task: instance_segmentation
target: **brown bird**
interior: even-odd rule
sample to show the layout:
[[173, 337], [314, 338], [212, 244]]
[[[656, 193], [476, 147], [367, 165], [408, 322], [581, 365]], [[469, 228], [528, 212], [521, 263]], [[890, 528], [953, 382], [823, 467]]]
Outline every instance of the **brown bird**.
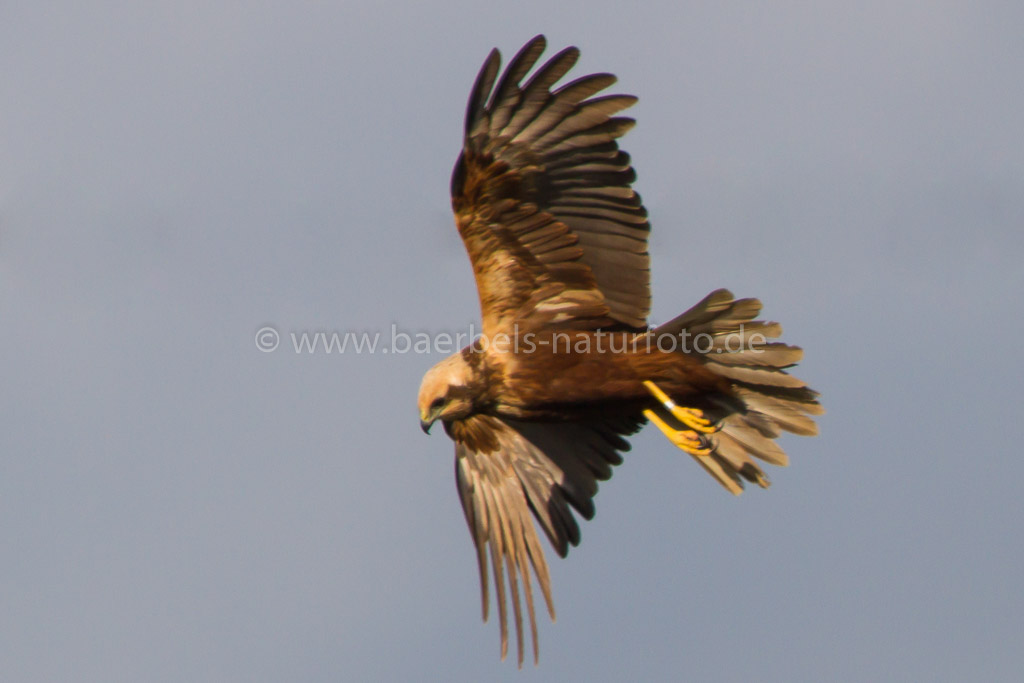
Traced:
[[646, 322], [651, 308], [647, 212], [631, 186], [636, 175], [616, 140], [634, 125], [633, 119], [614, 116], [637, 100], [629, 95], [594, 96], [617, 81], [613, 74], [597, 73], [554, 87], [578, 60], [578, 48], [565, 48], [526, 78], [547, 45], [541, 35], [524, 45], [498, 80], [500, 53], [493, 49], [481, 69], [469, 97], [463, 146], [450, 183], [456, 223], [473, 267], [482, 312], [482, 334], [471, 345], [434, 366], [424, 377], [417, 402], [424, 432], [438, 419], [454, 442], [457, 490], [477, 553], [485, 622], [488, 616], [488, 555], [495, 582], [503, 660], [508, 650], [507, 588], [513, 611], [520, 667], [523, 661], [523, 601], [529, 620], [535, 664], [538, 657], [536, 614], [530, 576], [531, 566], [551, 617], [555, 618], [548, 571], [531, 513], [561, 557], [581, 539], [575, 514], [592, 519], [598, 480], [607, 480], [629, 446], [625, 438], [650, 420], [729, 491], [739, 495], [746, 480], [767, 488], [768, 480], [753, 458], [784, 466], [789, 458], [773, 440], [783, 430], [806, 436], [817, 433], [811, 416], [823, 413], [814, 391], [785, 371], [802, 357], [801, 348], [767, 341], [782, 334], [779, 324], [755, 320], [762, 306], [757, 299], [736, 299], [725, 289], [714, 291], [684, 314], [652, 330]]

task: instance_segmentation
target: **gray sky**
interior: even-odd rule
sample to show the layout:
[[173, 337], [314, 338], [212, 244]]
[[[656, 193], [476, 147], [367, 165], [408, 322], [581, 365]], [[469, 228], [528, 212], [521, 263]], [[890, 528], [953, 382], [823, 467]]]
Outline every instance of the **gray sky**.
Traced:
[[[1019, 436], [1024, 240], [1023, 11], [1011, 3], [868, 3], [860, 7], [625, 5], [601, 2], [440, 5], [189, 3], [8, 3], [0, 11], [0, 322], [0, 678], [6, 681], [327, 681], [445, 676], [460, 680], [1012, 680], [1024, 666]], [[414, 401], [421, 375], [441, 354], [295, 354], [288, 334], [305, 331], [464, 331], [478, 316], [470, 268], [451, 221], [447, 191], [469, 86], [491, 46], [508, 56], [540, 31], [554, 50], [575, 43], [584, 51], [575, 75], [612, 70], [622, 91], [639, 96], [637, 128], [625, 138], [652, 221], [654, 320], [666, 320], [720, 285], [765, 300], [765, 310], [807, 354], [798, 374], [822, 392], [828, 411], [817, 439], [784, 438], [792, 467], [770, 471], [775, 486], [733, 499], [654, 430], [645, 431], [596, 500], [597, 514], [566, 561], [550, 555], [558, 623], [541, 622], [541, 667], [499, 663], [497, 624], [480, 624], [476, 566], [453, 484], [451, 443], [439, 432], [428, 439], [419, 431]], [[266, 324], [283, 335], [277, 352], [260, 353], [253, 335]]]

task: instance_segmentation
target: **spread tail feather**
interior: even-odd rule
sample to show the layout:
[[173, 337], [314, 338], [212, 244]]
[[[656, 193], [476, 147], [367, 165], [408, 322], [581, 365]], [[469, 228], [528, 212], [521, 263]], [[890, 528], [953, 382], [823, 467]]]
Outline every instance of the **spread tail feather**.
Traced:
[[802, 348], [768, 340], [780, 337], [782, 330], [778, 323], [755, 320], [762, 307], [758, 299], [735, 299], [729, 290], [719, 289], [711, 293], [692, 308], [656, 329], [654, 334], [681, 335], [692, 341], [685, 352], [702, 360], [707, 369], [729, 381], [736, 399], [721, 418], [718, 431], [706, 437], [711, 457], [736, 486], [723, 485], [735, 493], [745, 480], [766, 488], [770, 482], [753, 458], [781, 466], [788, 465], [788, 456], [774, 440], [784, 431], [809, 436], [817, 433], [817, 426], [812, 417], [825, 413], [817, 399], [818, 393], [787, 371], [802, 358]]

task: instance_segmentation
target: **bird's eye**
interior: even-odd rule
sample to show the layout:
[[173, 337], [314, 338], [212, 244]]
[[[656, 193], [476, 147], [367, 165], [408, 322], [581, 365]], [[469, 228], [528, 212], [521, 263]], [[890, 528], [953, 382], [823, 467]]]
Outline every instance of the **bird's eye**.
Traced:
[[444, 404], [444, 397], [438, 397], [432, 401], [430, 407], [431, 411], [437, 410], [441, 408]]

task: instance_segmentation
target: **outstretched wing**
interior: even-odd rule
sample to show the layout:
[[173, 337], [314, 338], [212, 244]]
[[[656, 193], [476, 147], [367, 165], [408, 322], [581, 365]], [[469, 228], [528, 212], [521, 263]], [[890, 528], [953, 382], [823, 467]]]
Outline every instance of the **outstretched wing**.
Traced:
[[456, 481], [463, 509], [478, 555], [484, 621], [488, 616], [488, 554], [493, 574], [500, 622], [502, 659], [508, 654], [508, 623], [505, 572], [512, 605], [517, 638], [518, 662], [522, 666], [524, 652], [522, 604], [525, 600], [530, 626], [535, 662], [538, 656], [537, 627], [530, 573], [532, 567], [552, 620], [555, 616], [546, 561], [530, 516], [532, 512], [560, 556], [566, 556], [569, 544], [576, 545], [580, 539], [579, 528], [570, 506], [588, 520], [594, 515], [592, 499], [597, 490], [597, 481], [609, 479], [612, 466], [622, 462], [619, 452], [630, 448], [621, 435], [635, 432], [640, 423], [630, 419], [549, 425], [506, 420], [491, 416], [479, 415], [451, 424], [449, 431], [456, 444]]
[[590, 329], [610, 327], [645, 328], [650, 305], [647, 213], [631, 185], [635, 178], [628, 154], [618, 148], [616, 140], [633, 126], [633, 119], [613, 116], [637, 100], [629, 95], [593, 96], [617, 81], [613, 74], [592, 74], [551, 90], [578, 60], [579, 50], [573, 46], [556, 54], [523, 83], [547, 44], [541, 35], [524, 45], [497, 81], [501, 55], [493, 50], [478, 75], [467, 105], [464, 145], [452, 177], [452, 198], [457, 224], [473, 266], [480, 299], [484, 335], [514, 334], [516, 326], [559, 325]]

